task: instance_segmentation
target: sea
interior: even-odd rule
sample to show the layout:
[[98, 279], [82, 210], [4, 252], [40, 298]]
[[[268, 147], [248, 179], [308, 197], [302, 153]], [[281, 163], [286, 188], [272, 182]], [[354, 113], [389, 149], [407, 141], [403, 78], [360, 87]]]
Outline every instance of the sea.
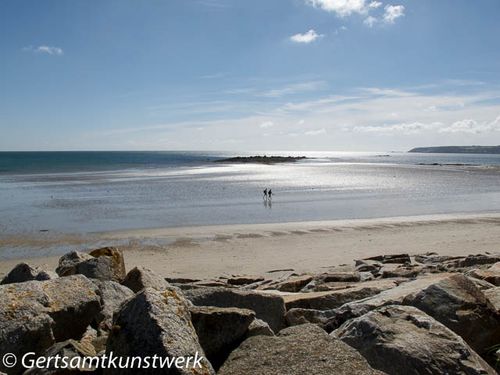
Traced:
[[[398, 152], [260, 152], [252, 153], [232, 152], [0, 152], [0, 236], [45, 232], [68, 233], [85, 233], [147, 228], [179, 227], [207, 225], [287, 222], [463, 213], [500, 212], [500, 155], [444, 154], [422, 154]], [[275, 165], [221, 163], [215, 162], [223, 157], [263, 155], [306, 156], [305, 160]], [[262, 199], [265, 188], [273, 190], [272, 200]]]

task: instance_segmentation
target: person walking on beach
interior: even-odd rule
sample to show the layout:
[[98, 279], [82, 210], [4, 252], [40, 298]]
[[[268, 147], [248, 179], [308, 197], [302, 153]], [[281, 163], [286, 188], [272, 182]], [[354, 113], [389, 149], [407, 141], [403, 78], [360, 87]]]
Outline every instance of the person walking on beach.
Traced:
[[267, 195], [268, 193], [268, 199], [271, 200], [272, 196], [272, 191], [273, 190], [269, 189]]
[[263, 199], [266, 200], [267, 200], [268, 196], [268, 192], [267, 187], [263, 192]]

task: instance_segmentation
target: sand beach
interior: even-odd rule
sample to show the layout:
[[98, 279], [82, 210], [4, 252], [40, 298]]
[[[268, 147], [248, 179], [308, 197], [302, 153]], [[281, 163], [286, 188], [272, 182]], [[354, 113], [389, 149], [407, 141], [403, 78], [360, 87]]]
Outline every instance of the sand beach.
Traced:
[[[286, 269], [298, 272], [319, 272], [323, 269], [344, 264], [353, 265], [353, 260], [381, 254], [403, 253], [416, 254], [430, 252], [446, 255], [464, 255], [497, 251], [500, 240], [500, 214], [481, 214], [419, 216], [350, 220], [318, 221], [289, 223], [228, 225], [133, 230], [99, 233], [88, 235], [61, 235], [43, 236], [45, 234], [2, 237], [0, 245], [5, 248], [27, 245], [45, 248], [58, 247], [64, 252], [93, 248], [92, 244], [117, 244], [124, 251], [127, 264], [146, 266], [164, 277], [183, 277], [203, 279], [225, 276], [248, 274], [253, 275], [270, 275], [269, 271]], [[52, 269], [57, 266], [59, 255], [44, 256], [44, 251], [40, 250], [40, 256], [27, 258], [13, 258], [0, 261], [0, 275], [4, 275], [18, 263], [22, 261]]]

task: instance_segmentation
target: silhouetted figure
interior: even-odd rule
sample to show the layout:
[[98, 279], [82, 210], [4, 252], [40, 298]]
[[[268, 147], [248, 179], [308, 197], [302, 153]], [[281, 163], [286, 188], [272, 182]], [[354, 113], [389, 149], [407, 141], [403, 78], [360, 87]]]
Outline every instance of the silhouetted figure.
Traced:
[[263, 196], [264, 200], [267, 200], [268, 196], [268, 189], [266, 188], [263, 192]]
[[268, 197], [270, 201], [272, 198], [272, 191], [270, 188], [268, 191]]

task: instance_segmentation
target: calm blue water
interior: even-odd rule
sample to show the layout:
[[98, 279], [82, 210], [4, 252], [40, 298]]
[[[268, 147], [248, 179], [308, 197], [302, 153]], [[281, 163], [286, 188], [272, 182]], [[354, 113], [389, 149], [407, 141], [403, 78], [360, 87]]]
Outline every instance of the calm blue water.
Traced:
[[[0, 152], [0, 175], [13, 174], [65, 173], [134, 169], [150, 169], [170, 167], [191, 166], [206, 164], [221, 158], [243, 155], [252, 155], [256, 153], [240, 152], [134, 152], [127, 151], [105, 152], [86, 152], [76, 151], [74, 152]], [[440, 162], [445, 164], [456, 163], [486, 165], [500, 165], [500, 155], [433, 154], [393, 153], [310, 152], [267, 152], [268, 155], [304, 155], [316, 159], [313, 161], [354, 162], [411, 164]]]
[[184, 165], [194, 165], [209, 162], [217, 158], [220, 154], [211, 154], [196, 152], [0, 152], [0, 174], [54, 173], [115, 170], [119, 170], [135, 168], [151, 168], [172, 167]]
[[[311, 158], [297, 163], [274, 165], [256, 165], [216, 164], [213, 160], [242, 153], [164, 152], [1, 152], [0, 158], [0, 236], [45, 231], [63, 233], [87, 233], [122, 229], [241, 223], [256, 223], [382, 217], [428, 214], [500, 211], [500, 155], [409, 154], [405, 153], [341, 153], [267, 152], [268, 155], [305, 155]], [[275, 195], [271, 205], [265, 205], [262, 199], [262, 189], [271, 187]], [[464, 164], [468, 166], [431, 166], [422, 164]]]

